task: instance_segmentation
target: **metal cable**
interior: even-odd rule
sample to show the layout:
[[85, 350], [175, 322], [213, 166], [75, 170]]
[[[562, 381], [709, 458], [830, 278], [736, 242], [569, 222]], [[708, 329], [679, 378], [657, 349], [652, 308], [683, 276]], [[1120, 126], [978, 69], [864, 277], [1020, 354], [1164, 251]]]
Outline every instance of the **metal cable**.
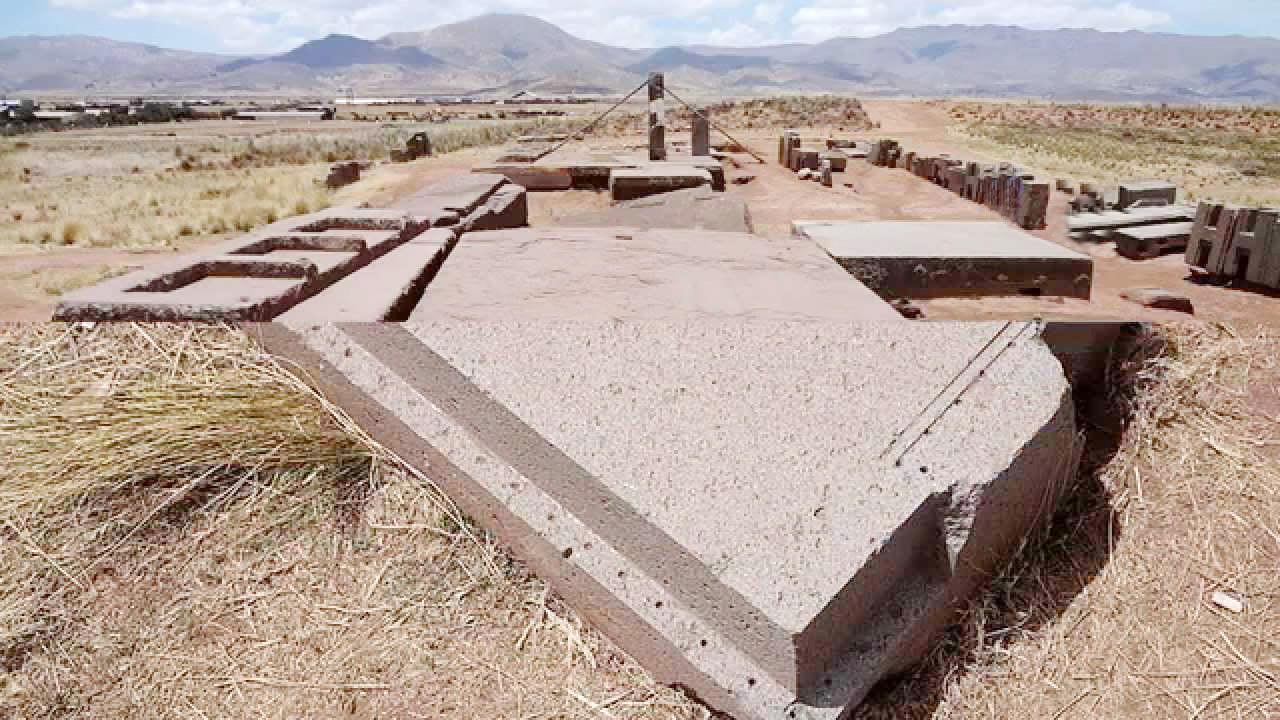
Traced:
[[577, 135], [584, 134], [590, 130], [606, 116], [614, 110], [629, 100], [638, 92], [649, 85], [647, 79], [638, 86], [626, 96], [613, 106], [600, 115], [585, 127], [569, 135], [564, 141], [542, 154], [538, 159], [541, 159], [555, 152], [565, 145], [574, 140]]
[[689, 111], [706, 120], [709, 124], [731, 140], [762, 164], [767, 164], [765, 160], [759, 155], [753, 151], [745, 144], [735, 138], [704, 114], [686, 102], [668, 88], [664, 91], [686, 107]]

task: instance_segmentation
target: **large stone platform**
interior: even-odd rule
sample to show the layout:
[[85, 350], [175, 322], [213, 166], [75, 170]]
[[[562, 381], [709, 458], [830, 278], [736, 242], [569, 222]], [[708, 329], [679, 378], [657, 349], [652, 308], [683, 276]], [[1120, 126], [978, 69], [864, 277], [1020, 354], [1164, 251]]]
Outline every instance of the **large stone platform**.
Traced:
[[883, 300], [847, 274], [812, 242], [799, 238], [772, 240], [749, 234], [668, 229], [638, 229], [621, 227], [520, 229], [465, 234], [419, 302], [410, 318], [430, 320], [597, 320], [612, 319], [679, 320], [711, 318], [815, 320], [866, 319], [897, 321], [902, 318]]
[[663, 681], [687, 687], [708, 704], [741, 720], [832, 719], [845, 716], [878, 680], [919, 660], [956, 608], [1009, 556], [1028, 529], [1046, 518], [1078, 459], [1070, 387], [1034, 323], [949, 324], [765, 321], [461, 322], [257, 327], [268, 348], [295, 361], [375, 439], [429, 475], [465, 512], [492, 531], [585, 616]]
[[1089, 298], [1092, 284], [1092, 261], [1089, 257], [1035, 236], [1002, 222], [892, 222], [798, 221], [792, 224], [795, 236], [812, 239], [864, 284], [884, 296], [915, 298], [1023, 294]]

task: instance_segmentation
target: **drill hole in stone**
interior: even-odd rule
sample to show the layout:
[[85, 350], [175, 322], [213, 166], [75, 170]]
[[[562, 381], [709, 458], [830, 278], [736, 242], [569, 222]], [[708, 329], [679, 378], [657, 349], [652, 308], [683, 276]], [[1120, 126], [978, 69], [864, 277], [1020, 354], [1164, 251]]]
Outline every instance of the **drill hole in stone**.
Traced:
[[564, 549], [562, 553], [563, 558], [569, 559], [573, 553], [573, 549], [570, 547]]

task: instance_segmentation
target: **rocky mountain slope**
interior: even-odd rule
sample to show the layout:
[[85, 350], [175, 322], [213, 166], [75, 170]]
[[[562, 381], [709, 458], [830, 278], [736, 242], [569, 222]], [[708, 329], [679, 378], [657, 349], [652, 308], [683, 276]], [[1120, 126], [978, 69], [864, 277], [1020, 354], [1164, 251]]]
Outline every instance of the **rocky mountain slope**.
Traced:
[[873, 38], [837, 38], [820, 43], [736, 48], [697, 46], [640, 50], [614, 47], [576, 37], [540, 19], [522, 15], [488, 15], [422, 32], [395, 33], [376, 40], [333, 34], [274, 57], [235, 57], [177, 51], [86, 36], [0, 38], [0, 91], [11, 93], [215, 93], [329, 95], [350, 86], [359, 94], [507, 93], [523, 90], [545, 93], [614, 93], [632, 89], [650, 69], [665, 71], [673, 88], [702, 93], [747, 94], [830, 91], [869, 94], [936, 95], [1183, 102], [1226, 101], [1257, 103], [1280, 101], [1280, 39], [1069, 30], [1038, 31], [996, 26], [957, 26], [902, 29]]

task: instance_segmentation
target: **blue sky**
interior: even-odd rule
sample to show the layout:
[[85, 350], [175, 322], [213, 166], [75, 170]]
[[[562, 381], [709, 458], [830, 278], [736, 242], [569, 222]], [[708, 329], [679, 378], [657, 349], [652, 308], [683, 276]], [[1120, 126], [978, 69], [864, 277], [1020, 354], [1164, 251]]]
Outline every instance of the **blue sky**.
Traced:
[[1280, 0], [883, 0], [685, 0], [677, 4], [662, 0], [605, 0], [577, 5], [559, 0], [0, 0], [1, 35], [81, 33], [184, 49], [240, 54], [278, 52], [332, 32], [375, 38], [392, 31], [425, 29], [488, 11], [519, 12], [540, 16], [579, 36], [616, 45], [646, 47], [691, 43], [743, 46], [794, 41], [813, 42], [840, 35], [869, 36], [900, 27], [927, 24], [1008, 24], [1034, 28], [1089, 27], [1107, 31], [1138, 30], [1200, 34], [1238, 34], [1280, 37]]

